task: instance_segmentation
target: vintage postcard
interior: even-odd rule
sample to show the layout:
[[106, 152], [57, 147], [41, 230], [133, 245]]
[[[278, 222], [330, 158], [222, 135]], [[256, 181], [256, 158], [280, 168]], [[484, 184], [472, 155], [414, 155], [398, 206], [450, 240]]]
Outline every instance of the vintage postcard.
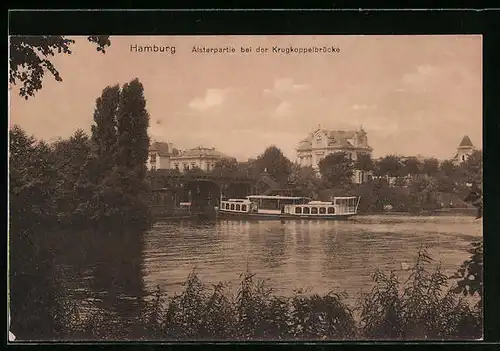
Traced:
[[139, 340], [163, 341], [422, 340], [479, 340], [483, 338], [482, 131], [482, 37], [477, 35], [367, 36], [64, 36], [10, 36], [9, 199], [9, 329], [11, 342], [46, 340], [68, 341]]

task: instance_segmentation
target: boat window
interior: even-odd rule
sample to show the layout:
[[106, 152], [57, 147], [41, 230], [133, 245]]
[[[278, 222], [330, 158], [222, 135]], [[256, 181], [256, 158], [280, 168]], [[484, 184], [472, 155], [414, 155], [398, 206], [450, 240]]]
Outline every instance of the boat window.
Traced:
[[234, 210], [235, 208], [235, 204], [231, 204], [231, 210]]
[[335, 213], [334, 208], [335, 207], [328, 207], [328, 214], [334, 214]]
[[312, 207], [311, 210], [311, 214], [318, 214], [318, 208], [316, 207]]
[[304, 207], [303, 210], [303, 214], [309, 214], [310, 212], [310, 208], [308, 207]]
[[242, 205], [241, 208], [241, 210], [246, 212], [247, 210], [247, 205]]
[[239, 211], [240, 211], [240, 206], [238, 203], [236, 206], [236, 210]]
[[225, 208], [228, 209], [230, 208], [228, 207], [230, 207], [228, 203], [226, 203]]
[[300, 207], [295, 207], [295, 213], [297, 214], [301, 214], [302, 212], [302, 208]]
[[326, 208], [325, 207], [321, 207], [320, 209], [319, 207], [319, 213], [322, 214], [326, 214]]

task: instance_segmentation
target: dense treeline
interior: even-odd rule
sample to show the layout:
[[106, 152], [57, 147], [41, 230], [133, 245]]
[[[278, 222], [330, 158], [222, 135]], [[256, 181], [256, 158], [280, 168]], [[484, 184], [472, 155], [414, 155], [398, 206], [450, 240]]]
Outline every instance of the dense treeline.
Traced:
[[142, 84], [136, 79], [121, 87], [117, 86], [106, 88], [97, 100], [91, 138], [79, 129], [70, 138], [49, 144], [29, 136], [17, 125], [10, 130], [10, 215], [11, 225], [24, 228], [28, 225], [69, 224], [132, 224], [143, 225], [149, 222], [149, 193], [148, 184], [145, 178], [149, 143], [147, 132], [149, 117], [146, 110]]
[[[343, 191], [348, 194], [361, 196], [360, 213], [380, 212], [389, 207], [396, 211], [411, 212], [418, 212], [446, 207], [465, 206], [463, 202], [470, 190], [470, 184], [475, 183], [481, 186], [482, 182], [482, 152], [478, 150], [473, 152], [467, 160], [457, 166], [450, 159], [442, 162], [432, 158], [421, 161], [413, 157], [406, 158], [390, 155], [377, 160], [371, 160], [369, 156], [364, 155], [354, 163], [342, 154], [328, 156], [320, 162], [321, 181], [317, 185], [320, 190], [333, 189], [333, 192], [324, 191], [325, 195], [331, 195], [336, 192]], [[362, 184], [352, 184], [352, 169], [356, 169], [369, 172], [371, 176]]]

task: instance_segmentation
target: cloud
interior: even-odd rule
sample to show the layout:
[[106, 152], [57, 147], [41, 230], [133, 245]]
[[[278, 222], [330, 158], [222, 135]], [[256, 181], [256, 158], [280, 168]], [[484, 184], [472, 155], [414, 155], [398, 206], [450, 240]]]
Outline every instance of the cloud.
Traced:
[[275, 79], [273, 88], [269, 89], [264, 89], [264, 94], [268, 95], [279, 96], [285, 93], [291, 93], [305, 90], [309, 89], [309, 86], [305, 84], [296, 84], [292, 78], [281, 78], [281, 79]]
[[292, 110], [291, 107], [291, 103], [288, 101], [282, 101], [271, 113], [271, 117], [276, 118], [282, 117], [286, 116], [290, 114]]
[[425, 65], [419, 65], [415, 72], [408, 73], [403, 76], [402, 82], [407, 85], [412, 85], [421, 86], [427, 83], [429, 79], [434, 77], [439, 74], [439, 69], [433, 66], [427, 64]]
[[202, 111], [206, 110], [215, 106], [222, 105], [227, 98], [227, 96], [231, 89], [207, 89], [203, 98], [197, 97], [192, 100], [188, 104], [190, 108], [197, 110]]
[[376, 105], [370, 105], [358, 104], [354, 104], [352, 107], [353, 110], [360, 110], [375, 109], [377, 108]]

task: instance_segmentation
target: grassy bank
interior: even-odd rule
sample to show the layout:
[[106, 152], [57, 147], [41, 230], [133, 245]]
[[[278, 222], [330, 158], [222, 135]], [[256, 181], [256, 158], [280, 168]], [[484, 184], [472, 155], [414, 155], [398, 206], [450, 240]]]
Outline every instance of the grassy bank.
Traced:
[[[117, 340], [130, 339], [153, 340], [343, 340], [366, 339], [442, 340], [465, 339], [477, 339], [482, 337], [482, 325], [481, 300], [474, 302], [462, 295], [472, 294], [481, 297], [480, 290], [462, 289], [466, 284], [444, 275], [424, 251], [420, 251], [406, 281], [400, 281], [394, 273], [377, 271], [373, 275], [373, 288], [368, 292], [360, 295], [352, 306], [346, 303], [347, 296], [333, 292], [325, 295], [309, 294], [297, 290], [290, 296], [280, 296], [250, 272], [242, 274], [236, 294], [224, 283], [205, 285], [194, 271], [188, 276], [182, 294], [171, 296], [159, 290], [144, 301], [137, 315], [120, 316], [109, 311], [90, 306], [83, 308], [62, 295], [57, 315], [61, 328], [57, 338], [79, 340]], [[468, 275], [466, 266], [465, 262], [463, 274]]]

